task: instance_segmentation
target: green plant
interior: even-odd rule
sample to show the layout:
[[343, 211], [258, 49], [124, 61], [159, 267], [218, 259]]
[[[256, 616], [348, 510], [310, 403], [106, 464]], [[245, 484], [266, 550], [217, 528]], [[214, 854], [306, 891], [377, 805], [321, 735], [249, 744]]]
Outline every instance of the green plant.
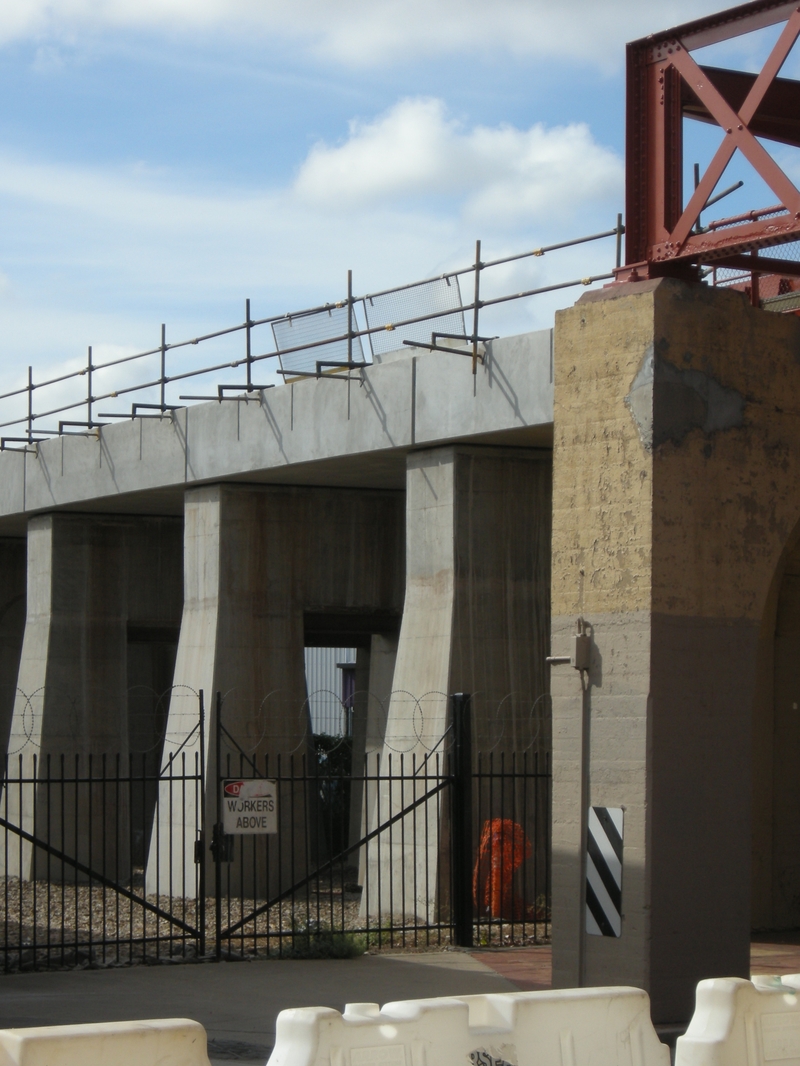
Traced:
[[335, 931], [324, 925], [312, 923], [306, 927], [294, 929], [290, 948], [281, 952], [283, 958], [306, 959], [343, 959], [359, 957], [366, 951], [367, 946], [364, 936], [342, 931]]

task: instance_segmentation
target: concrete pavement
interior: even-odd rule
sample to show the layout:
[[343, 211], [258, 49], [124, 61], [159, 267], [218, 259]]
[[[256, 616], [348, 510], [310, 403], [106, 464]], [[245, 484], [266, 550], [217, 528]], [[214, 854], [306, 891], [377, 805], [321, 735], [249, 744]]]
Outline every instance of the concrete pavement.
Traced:
[[[207, 1030], [211, 1062], [264, 1062], [272, 1049], [278, 1012], [291, 1007], [324, 1005], [342, 1010], [347, 1002], [386, 1002], [404, 999], [550, 988], [551, 980], [551, 948], [544, 946], [488, 951], [366, 956], [349, 960], [293, 960], [142, 967], [8, 975], [0, 977], [0, 1028], [183, 1016], [199, 1020]], [[796, 931], [760, 937], [751, 944], [751, 973], [800, 973], [800, 947]], [[661, 1038], [672, 1045], [683, 1027], [660, 1027]]]
[[8, 975], [0, 978], [0, 1028], [27, 1027], [54, 1024], [175, 1017], [188, 1017], [201, 1022], [207, 1030], [211, 1061], [265, 1062], [273, 1046], [276, 1017], [281, 1010], [292, 1007], [325, 1005], [342, 1010], [347, 1002], [384, 1002], [414, 998], [515, 991], [519, 987], [467, 953], [449, 952], [422, 955], [366, 956], [350, 960], [293, 960], [142, 967]]

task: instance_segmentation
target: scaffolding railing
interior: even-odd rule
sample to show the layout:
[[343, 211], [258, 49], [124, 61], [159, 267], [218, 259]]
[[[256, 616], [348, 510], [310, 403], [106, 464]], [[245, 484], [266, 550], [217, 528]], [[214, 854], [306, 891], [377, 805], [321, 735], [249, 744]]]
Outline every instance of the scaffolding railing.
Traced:
[[[85, 366], [37, 382], [29, 365], [25, 385], [0, 394], [0, 404], [19, 407], [0, 419], [0, 431], [11, 430], [0, 437], [0, 450], [27, 450], [51, 437], [66, 434], [94, 434], [116, 419], [162, 418], [195, 401], [246, 401], [275, 386], [256, 382], [253, 369], [267, 363], [284, 381], [307, 377], [345, 380], [388, 352], [410, 346], [469, 356], [474, 374], [482, 357], [481, 345], [490, 338], [480, 336], [480, 312], [486, 308], [613, 278], [611, 271], [486, 298], [481, 295], [484, 271], [522, 260], [615, 237], [617, 266], [621, 263], [622, 216], [618, 215], [614, 228], [490, 260], [481, 259], [481, 241], [476, 242], [475, 260], [469, 265], [408, 284], [354, 297], [351, 270], [347, 274], [347, 297], [287, 314], [252, 318], [250, 300], [245, 301], [245, 321], [184, 340], [168, 341], [166, 325], [162, 324], [158, 346], [96, 363], [89, 345]], [[244, 354], [204, 365], [169, 368], [170, 357], [184, 349], [235, 335], [244, 334]], [[181, 394], [177, 402], [168, 402], [167, 386], [240, 368], [244, 369], [243, 380], [233, 384], [215, 383], [215, 395]], [[122, 380], [113, 388], [97, 389], [97, 375], [156, 357], [159, 372], [142, 375], [145, 380]], [[97, 410], [98, 403], [146, 394], [147, 399], [133, 400], [130, 410]], [[253, 331], [268, 325], [273, 338], [269, 350], [255, 351]], [[64, 386], [85, 377], [86, 387], [79, 395], [63, 396]], [[472, 275], [468, 303], [462, 298], [462, 281]], [[57, 418], [57, 425], [46, 426], [43, 421]]]

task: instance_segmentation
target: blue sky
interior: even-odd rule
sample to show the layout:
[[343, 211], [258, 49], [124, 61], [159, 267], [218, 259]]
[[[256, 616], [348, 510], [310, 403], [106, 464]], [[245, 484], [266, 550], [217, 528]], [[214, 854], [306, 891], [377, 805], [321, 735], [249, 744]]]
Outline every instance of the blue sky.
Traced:
[[[611, 226], [623, 203], [624, 41], [719, 8], [720, 3], [640, 0], [567, 0], [557, 5], [536, 0], [64, 0], [5, 0], [0, 15], [0, 385], [18, 381], [30, 362], [42, 373], [79, 365], [90, 342], [100, 358], [154, 344], [163, 320], [172, 339], [241, 320], [246, 296], [258, 317], [343, 297], [346, 271], [353, 268], [357, 293], [422, 277], [469, 262], [476, 237], [491, 257]], [[611, 243], [498, 271], [494, 290], [511, 290], [609, 269], [614, 251]], [[490, 323], [496, 333], [550, 325], [554, 307], [572, 302], [571, 293], [498, 313]]]

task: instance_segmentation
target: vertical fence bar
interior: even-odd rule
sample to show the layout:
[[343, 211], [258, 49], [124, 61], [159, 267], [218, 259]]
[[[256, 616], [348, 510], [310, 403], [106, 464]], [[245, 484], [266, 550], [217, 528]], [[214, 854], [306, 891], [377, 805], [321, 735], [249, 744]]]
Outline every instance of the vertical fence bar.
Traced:
[[[751, 270], [751, 303], [753, 307], [760, 307], [760, 277], [757, 269]], [[758, 248], [753, 248], [751, 252], [751, 258], [755, 266], [757, 262], [758, 252]]]
[[546, 799], [543, 819], [545, 843], [544, 851], [545, 867], [545, 920], [544, 937], [549, 936], [550, 930], [551, 902], [551, 837], [550, 832], [551, 820], [552, 786], [552, 770], [549, 752], [545, 753], [545, 795]]
[[353, 306], [352, 283], [352, 270], [348, 270], [347, 275], [347, 312], [348, 316], [347, 337], [347, 353], [348, 369], [353, 366], [352, 352], [353, 342]]
[[246, 298], [246, 320], [245, 324], [246, 342], [246, 392], [252, 391], [252, 377], [251, 330], [250, 299]]
[[479, 313], [480, 299], [480, 274], [482, 267], [481, 258], [481, 241], [477, 239], [476, 244], [474, 278], [474, 298], [473, 317], [472, 340], [472, 371], [473, 375], [477, 375], [478, 345]]
[[93, 372], [92, 355], [92, 347], [91, 344], [88, 348], [87, 377], [87, 418], [88, 428], [93, 428], [93, 411], [92, 376]]
[[[46, 867], [46, 913], [47, 917], [46, 940], [47, 945], [46, 966], [49, 967], [51, 958], [50, 916], [52, 912], [52, 869], [51, 854], [48, 849]], [[51, 821], [52, 799], [51, 795], [52, 777], [52, 763], [51, 754], [48, 752], [46, 762], [47, 769], [46, 774], [46, 840], [48, 847], [52, 845], [51, 832]]]
[[[24, 887], [26, 883], [24, 879], [24, 862], [23, 839], [20, 834], [17, 843], [19, 880], [19, 895], [17, 940], [18, 952], [18, 967], [22, 966], [23, 922]], [[23, 756], [20, 752], [18, 759], [18, 807], [21, 822], [24, 817], [25, 810], [24, 805]], [[35, 767], [35, 754], [33, 758]]]
[[28, 437], [28, 443], [32, 443], [33, 406], [32, 401], [34, 386], [33, 381], [32, 366], [28, 366], [28, 384], [27, 388], [28, 402], [28, 413], [27, 417]]
[[215, 953], [217, 962], [221, 960], [222, 948], [221, 942], [222, 920], [222, 852], [224, 845], [222, 821], [221, 770], [221, 750], [222, 728], [221, 720], [222, 704], [221, 691], [216, 693], [216, 769], [214, 785], [216, 796], [216, 823], [214, 829], [215, 897], [216, 946]]
[[[65, 850], [66, 830], [65, 799], [65, 772], [66, 766], [65, 757], [62, 752], [60, 759], [60, 849]], [[62, 967], [65, 963], [65, 954], [64, 950], [65, 939], [66, 887], [66, 871], [63, 863], [60, 868], [61, 892], [61, 946], [62, 950], [61, 957]]]
[[[107, 791], [106, 785], [107, 781], [107, 753], [101, 753], [101, 765], [102, 775], [100, 788], [101, 806], [101, 847], [102, 860], [101, 872], [106, 877], [109, 871], [107, 841], [108, 833], [107, 818], [108, 814]], [[102, 928], [100, 945], [102, 952], [102, 961], [105, 962], [108, 918], [107, 913], [107, 887], [104, 882], [101, 886], [102, 914]]]
[[[414, 902], [414, 947], [418, 949], [419, 903], [419, 892], [417, 888], [417, 869], [419, 865], [417, 861], [417, 845], [417, 819], [418, 811], [415, 810], [412, 816], [411, 830], [412, 840], [412, 853], [414, 857], [414, 865], [412, 866], [413, 890], [412, 898]], [[417, 753], [413, 751], [411, 759], [411, 793], [412, 803], [417, 799], [417, 788], [416, 784], [417, 774]], [[428, 781], [424, 780], [421, 785], [428, 795]], [[428, 816], [428, 803], [422, 809], [424, 818]], [[428, 777], [428, 766], [426, 762], [426, 777]], [[426, 925], [428, 925], [428, 915], [426, 914]]]
[[476, 865], [478, 873], [474, 883], [475, 925], [478, 935], [478, 944], [482, 943], [484, 935], [482, 926], [484, 915], [483, 887], [480, 878], [481, 851], [483, 843], [483, 829], [485, 821], [483, 798], [484, 790], [483, 779], [484, 753], [479, 751], [477, 754], [475, 780], [476, 784], [476, 824], [478, 828], [478, 856]]
[[[200, 956], [205, 956], [206, 950], [206, 859], [205, 846], [206, 834], [205, 771], [205, 721], [204, 692], [201, 688], [198, 695], [199, 703], [199, 796], [196, 801], [200, 804], [199, 819], [199, 835], [196, 847], [195, 861], [199, 862], [198, 881], [198, 926], [200, 934], [198, 947]], [[249, 318], [249, 300], [248, 302], [248, 320]], [[195, 786], [197, 796], [197, 782]]]
[[[9, 875], [8, 828], [3, 829], [3, 856], [5, 876], [3, 893], [4, 897], [3, 932], [3, 971], [8, 973], [9, 919]], [[9, 791], [11, 783], [10, 774], [10, 761], [7, 752], [3, 759], [4, 765], [3, 786], [3, 817], [7, 827], [8, 821], [8, 809]]]
[[163, 322], [161, 328], [160, 361], [160, 404], [162, 413], [165, 407], [166, 366], [166, 343], [165, 332], [166, 328]]
[[[37, 880], [40, 875], [39, 864], [40, 858], [35, 849], [32, 847], [31, 888], [31, 925], [32, 935], [31, 939], [33, 968], [36, 969], [37, 927]], [[33, 837], [38, 839], [40, 832], [40, 819], [38, 798], [39, 786], [38, 784], [43, 764], [34, 754], [34, 770], [33, 777], [36, 784], [34, 785], [35, 791], [33, 795]]]
[[453, 855], [453, 915], [454, 937], [457, 947], [473, 947], [473, 909], [471, 891], [472, 841], [472, 768], [470, 694], [456, 693], [451, 696], [452, 715], [454, 738], [453, 779], [451, 796]]
[[616, 235], [616, 258], [615, 260], [617, 269], [621, 267], [622, 249], [622, 237], [623, 233], [622, 214], [618, 212], [617, 216]]

